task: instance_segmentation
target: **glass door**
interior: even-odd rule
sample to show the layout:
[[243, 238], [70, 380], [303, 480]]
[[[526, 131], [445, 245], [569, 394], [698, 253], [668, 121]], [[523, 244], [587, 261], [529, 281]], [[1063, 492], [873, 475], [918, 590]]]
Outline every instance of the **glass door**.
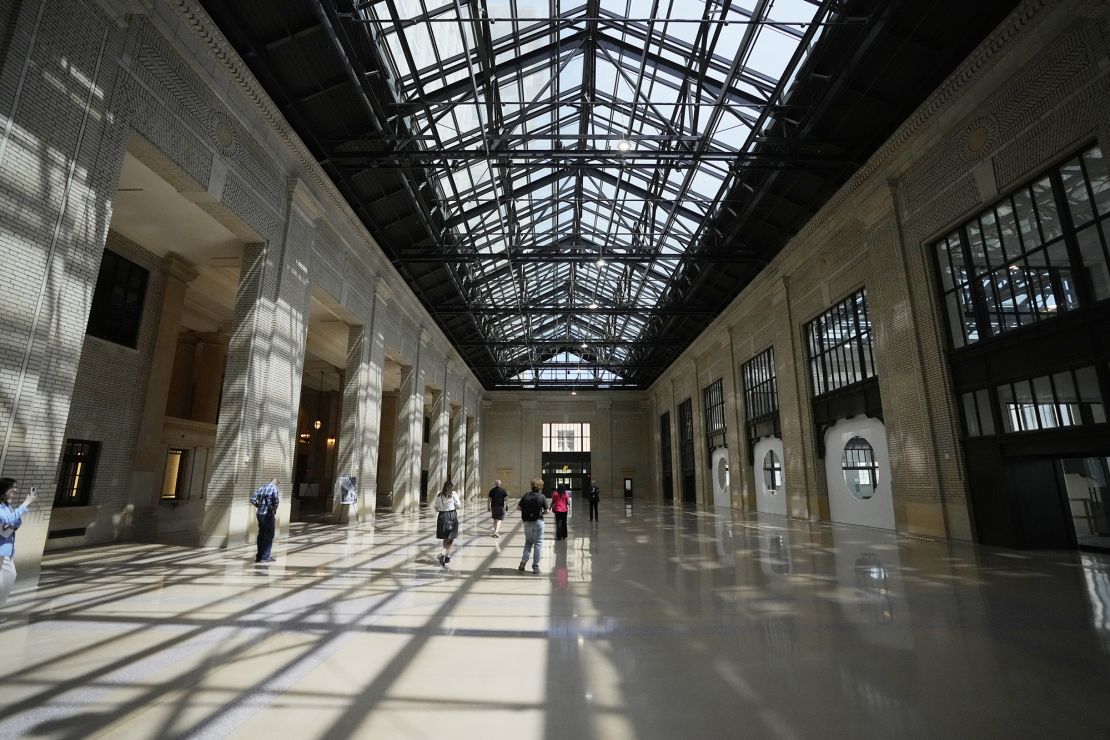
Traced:
[[1063, 478], [1068, 506], [1078, 545], [1110, 550], [1110, 512], [1108, 508], [1108, 483], [1110, 479], [1110, 457], [1088, 457], [1084, 458], [1063, 458], [1058, 461]]

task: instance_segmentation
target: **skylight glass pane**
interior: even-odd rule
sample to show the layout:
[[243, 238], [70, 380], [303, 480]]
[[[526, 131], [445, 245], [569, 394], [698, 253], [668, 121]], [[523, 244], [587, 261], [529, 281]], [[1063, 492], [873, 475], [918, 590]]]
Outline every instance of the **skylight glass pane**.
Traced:
[[[755, 0], [709, 5], [709, 19], [717, 22], [726, 11], [730, 25], [701, 22], [706, 5], [635, 0], [600, 0], [599, 21], [585, 20], [586, 2], [576, 7], [577, 22], [557, 27], [549, 0], [491, 0], [485, 4], [489, 19], [472, 20], [473, 4], [445, 0], [397, 0], [357, 6], [392, 70], [391, 80], [401, 103], [415, 103], [400, 118], [422, 137], [410, 145], [440, 151], [459, 147], [475, 153], [428, 168], [434, 175], [433, 193], [442, 201], [434, 210], [449, 220], [442, 242], [484, 255], [549, 255], [565, 259], [568, 249], [581, 250], [582, 261], [572, 264], [513, 260], [454, 261], [473, 302], [583, 307], [589, 300], [612, 306], [631, 302], [647, 311], [658, 304], [684, 266], [676, 260], [595, 265], [596, 255], [677, 255], [701, 242], [710, 216], [720, 211], [717, 200], [735, 184], [729, 161], [697, 160], [696, 151], [740, 156], [754, 144], [753, 127], [781, 77], [797, 74], [788, 65], [819, 6], [805, 0], [781, 0], [759, 5], [768, 18], [753, 18]], [[650, 338], [648, 314], [615, 315], [596, 313], [509, 315], [483, 314], [477, 322], [487, 333], [528, 341], [543, 336], [553, 339]], [[602, 363], [634, 362], [639, 349], [599, 345], [570, 361], [591, 378], [604, 377]], [[532, 362], [533, 347], [499, 346], [497, 358]], [[565, 381], [573, 376], [552, 357], [548, 368]], [[501, 153], [493, 166], [481, 158], [488, 146]], [[682, 162], [651, 155], [691, 152]], [[752, 26], [751, 20], [790, 24]], [[572, 6], [555, 4], [556, 12], [567, 13]]]

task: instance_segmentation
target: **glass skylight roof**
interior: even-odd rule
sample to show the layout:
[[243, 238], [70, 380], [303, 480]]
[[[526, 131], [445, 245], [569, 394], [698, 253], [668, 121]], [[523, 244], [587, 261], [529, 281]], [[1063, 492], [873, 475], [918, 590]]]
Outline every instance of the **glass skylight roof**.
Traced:
[[[811, 0], [743, 0], [731, 3], [668, 0], [510, 1], [368, 0], [358, 9], [392, 74], [391, 84], [412, 138], [399, 146], [441, 154], [427, 159], [446, 228], [435, 247], [458, 272], [472, 305], [504, 310], [479, 315], [488, 339], [494, 341], [505, 384], [545, 384], [547, 380], [598, 385], [621, 382], [609, 368], [635, 364], [638, 342], [651, 340], [651, 314], [665, 303], [668, 288], [685, 271], [682, 255], [700, 245], [724, 198], [743, 175], [743, 156], [753, 148], [804, 56], [803, 41], [813, 42], [824, 10]], [[580, 378], [563, 374], [567, 353], [551, 343], [561, 339], [569, 350], [585, 340], [592, 344], [572, 361], [588, 371]]]

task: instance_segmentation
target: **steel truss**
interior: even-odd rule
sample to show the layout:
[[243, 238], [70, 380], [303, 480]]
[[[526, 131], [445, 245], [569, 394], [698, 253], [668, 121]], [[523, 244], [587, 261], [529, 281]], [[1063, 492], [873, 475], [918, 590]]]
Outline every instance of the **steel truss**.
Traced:
[[492, 17], [484, 0], [374, 0], [339, 13], [331, 0], [319, 0], [352, 66], [362, 78], [387, 79], [393, 95], [374, 112], [384, 124], [365, 136], [326, 143], [322, 161], [346, 177], [361, 178], [376, 170], [400, 169], [416, 184], [430, 238], [392, 251], [397, 265], [444, 264], [455, 274], [464, 303], [429, 305], [434, 316], [472, 316], [483, 335], [467, 345], [488, 347], [493, 362], [471, 362], [476, 370], [495, 371], [496, 384], [512, 383], [524, 353], [559, 367], [582, 367], [585, 357], [568, 364], [557, 359], [560, 348], [587, 344], [595, 367], [630, 378], [651, 376], [657, 368], [642, 361], [667, 321], [680, 317], [710, 317], [714, 308], [682, 305], [688, 268], [709, 264], [763, 265], [766, 257], [723, 242], [713, 222], [750, 173], [784, 170], [842, 170], [856, 165], [835, 146], [812, 148], [768, 141], [763, 129], [772, 116], [790, 115], [783, 91], [823, 24], [857, 22], [834, 14], [834, 2], [808, 3], [805, 18], [774, 17], [769, 0], [745, 4], [708, 0], [702, 4], [652, 2], [647, 14], [603, 0], [578, 3], [512, 1], [509, 16]]

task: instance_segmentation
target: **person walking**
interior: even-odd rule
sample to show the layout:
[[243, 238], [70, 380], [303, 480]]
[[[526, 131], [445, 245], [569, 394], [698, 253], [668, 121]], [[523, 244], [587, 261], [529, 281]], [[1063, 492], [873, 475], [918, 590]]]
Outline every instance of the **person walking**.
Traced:
[[443, 541], [443, 550], [437, 557], [437, 561], [444, 567], [450, 562], [452, 548], [459, 533], [459, 525], [458, 512], [462, 509], [461, 501], [451, 481], [446, 481], [433, 503], [433, 509], [438, 512], [436, 531], [436, 538]]
[[12, 503], [19, 490], [18, 482], [11, 478], [0, 478], [0, 608], [5, 604], [14, 586], [17, 575], [14, 559], [14, 551], [15, 533], [22, 524], [22, 518], [37, 498], [36, 488], [32, 487], [22, 504], [13, 508]]
[[587, 498], [589, 505], [589, 521], [595, 521], [599, 520], [598, 508], [600, 497], [600, 491], [596, 481], [591, 480], [591, 484], [587, 494]]
[[567, 523], [571, 500], [570, 492], [567, 489], [565, 484], [559, 484], [551, 499], [551, 509], [554, 513], [556, 525], [556, 541], [565, 540], [568, 536]]
[[532, 555], [532, 569], [537, 575], [540, 571], [540, 562], [542, 551], [544, 524], [543, 516], [548, 510], [546, 498], [542, 493], [543, 487], [543, 479], [536, 478], [530, 482], [530, 491], [522, 496], [517, 506], [517, 510], [521, 512], [525, 537], [525, 542], [522, 558], [518, 567], [519, 571], [524, 572], [530, 555]]
[[256, 563], [268, 563], [276, 561], [271, 552], [276, 526], [276, 513], [279, 505], [280, 497], [278, 485], [278, 477], [273, 477], [271, 481], [259, 487], [251, 497], [250, 501], [252, 505], [256, 507], [256, 514], [258, 525]]
[[505, 515], [505, 510], [508, 493], [502, 486], [501, 480], [496, 480], [493, 488], [489, 491], [487, 505], [487, 510], [490, 514], [492, 519], [492, 536], [495, 538], [500, 538], [500, 527]]

